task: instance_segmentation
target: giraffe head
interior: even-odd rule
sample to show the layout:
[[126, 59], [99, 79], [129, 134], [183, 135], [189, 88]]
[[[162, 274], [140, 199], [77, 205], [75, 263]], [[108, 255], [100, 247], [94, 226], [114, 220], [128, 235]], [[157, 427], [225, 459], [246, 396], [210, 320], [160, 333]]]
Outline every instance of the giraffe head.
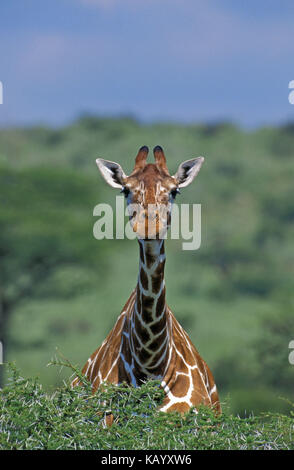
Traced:
[[205, 158], [200, 157], [185, 161], [179, 165], [177, 172], [171, 177], [166, 164], [166, 159], [163, 150], [160, 146], [156, 146], [153, 151], [154, 153], [155, 163], [146, 163], [149, 150], [146, 145], [140, 148], [135, 160], [135, 165], [132, 173], [128, 176], [125, 174], [121, 166], [117, 163], [99, 158], [96, 162], [103, 177], [110, 186], [121, 189], [126, 198], [129, 210], [129, 215], [132, 227], [138, 238], [143, 239], [157, 239], [164, 238], [167, 230], [170, 225], [172, 204], [180, 190], [180, 188], [188, 186], [194, 179], [198, 173]]

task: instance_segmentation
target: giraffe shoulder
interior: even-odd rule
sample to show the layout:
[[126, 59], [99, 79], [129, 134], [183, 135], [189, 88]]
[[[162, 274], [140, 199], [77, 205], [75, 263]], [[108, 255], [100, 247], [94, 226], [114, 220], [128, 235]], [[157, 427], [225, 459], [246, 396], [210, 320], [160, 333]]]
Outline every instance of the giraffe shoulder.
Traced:
[[195, 346], [194, 345], [188, 334], [176, 318], [169, 308], [169, 312], [172, 329], [172, 332], [175, 344], [181, 348], [179, 349], [184, 349], [188, 353], [189, 353], [200, 363], [204, 362]]

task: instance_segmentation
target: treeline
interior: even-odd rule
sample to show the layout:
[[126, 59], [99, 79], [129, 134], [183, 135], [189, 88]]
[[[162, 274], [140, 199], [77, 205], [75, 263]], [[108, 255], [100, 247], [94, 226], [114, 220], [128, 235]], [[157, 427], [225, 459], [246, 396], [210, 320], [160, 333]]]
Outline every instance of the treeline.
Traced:
[[293, 180], [294, 172], [294, 124], [246, 132], [226, 123], [211, 125], [143, 124], [131, 118], [108, 119], [85, 115], [71, 125], [61, 128], [38, 127], [7, 129], [0, 130], [0, 328], [5, 360], [15, 360], [24, 375], [38, 375], [46, 387], [55, 388], [67, 375], [45, 367], [57, 349], [80, 367], [108, 333], [135, 283], [137, 276], [138, 256], [136, 242], [127, 240], [95, 240], [92, 233], [94, 224], [93, 209], [98, 202], [115, 203], [116, 192], [104, 184], [96, 168], [95, 159], [99, 156], [120, 162], [127, 174], [132, 170], [138, 147], [161, 145], [165, 151], [170, 172], [174, 173], [182, 160], [201, 155], [207, 159], [193, 185], [182, 192], [178, 202], [202, 204], [202, 245], [196, 252], [181, 251], [181, 241], [168, 240], [166, 244], [167, 261], [166, 268], [167, 298], [169, 304], [214, 372], [222, 398], [237, 412], [290, 410], [286, 400], [294, 400], [294, 366], [289, 363], [289, 342], [294, 339], [294, 224]]

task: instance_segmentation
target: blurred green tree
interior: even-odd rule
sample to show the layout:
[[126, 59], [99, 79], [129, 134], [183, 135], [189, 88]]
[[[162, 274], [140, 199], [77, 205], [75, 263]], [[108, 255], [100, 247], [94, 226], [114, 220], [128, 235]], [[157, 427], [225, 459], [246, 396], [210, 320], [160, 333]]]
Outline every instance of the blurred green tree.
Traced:
[[[91, 210], [97, 200], [98, 192], [94, 185], [89, 184], [89, 177], [65, 169], [37, 168], [16, 171], [2, 165], [0, 173], [0, 185], [1, 189], [0, 204], [0, 336], [6, 354], [9, 343], [7, 339], [10, 317], [15, 308], [26, 299], [53, 293], [53, 296], [74, 295], [80, 292], [81, 281], [79, 276], [79, 287], [74, 276], [69, 277], [69, 273], [74, 270], [80, 272], [83, 265], [92, 271], [95, 254], [101, 261], [95, 268], [96, 271], [103, 268], [102, 255], [92, 235], [92, 215]], [[62, 284], [64, 277], [57, 274], [65, 270], [67, 282]], [[86, 270], [86, 284], [91, 284]]]

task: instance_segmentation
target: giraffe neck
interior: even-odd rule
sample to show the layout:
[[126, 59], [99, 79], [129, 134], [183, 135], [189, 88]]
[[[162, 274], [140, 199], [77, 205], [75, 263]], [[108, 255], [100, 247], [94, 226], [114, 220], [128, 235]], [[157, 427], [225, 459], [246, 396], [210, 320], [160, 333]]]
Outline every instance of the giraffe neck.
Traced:
[[134, 355], [137, 368], [144, 377], [160, 377], [166, 365], [168, 359], [169, 343], [169, 329], [167, 319], [167, 308], [165, 298], [164, 265], [165, 265], [164, 240], [153, 240], [151, 241], [139, 240], [140, 254], [139, 273], [136, 291], [136, 298], [132, 318], [131, 341], [133, 355]]

